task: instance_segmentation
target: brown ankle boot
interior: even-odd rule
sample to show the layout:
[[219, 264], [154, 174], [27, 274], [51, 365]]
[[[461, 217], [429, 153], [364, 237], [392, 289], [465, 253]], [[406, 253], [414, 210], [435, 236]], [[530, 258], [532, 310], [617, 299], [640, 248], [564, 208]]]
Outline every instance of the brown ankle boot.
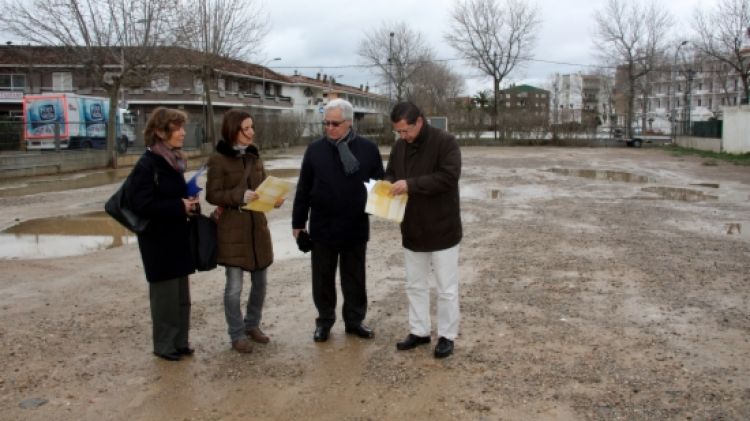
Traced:
[[252, 351], [252, 345], [250, 341], [246, 338], [245, 338], [232, 342], [232, 348], [238, 352], [241, 353], [251, 353]]
[[259, 327], [253, 327], [246, 330], [246, 333], [249, 338], [258, 343], [262, 343], [264, 344], [269, 342], [270, 338], [261, 331]]

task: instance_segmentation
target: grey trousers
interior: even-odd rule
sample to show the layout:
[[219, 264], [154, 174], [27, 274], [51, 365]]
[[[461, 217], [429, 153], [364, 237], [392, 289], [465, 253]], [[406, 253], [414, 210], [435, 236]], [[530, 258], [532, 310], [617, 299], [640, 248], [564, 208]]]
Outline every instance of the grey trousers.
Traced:
[[224, 296], [224, 301], [225, 315], [228, 327], [228, 333], [232, 342], [246, 338], [245, 330], [254, 327], [259, 327], [262, 317], [262, 311], [266, 293], [267, 273], [266, 269], [250, 272], [251, 285], [244, 318], [243, 317], [241, 307], [241, 295], [243, 283], [243, 276], [245, 271], [241, 268], [228, 266], [226, 268], [226, 284]]
[[152, 322], [152, 332], [154, 352], [160, 354], [166, 354], [175, 353], [177, 349], [188, 347], [188, 333], [189, 329], [191, 304], [188, 277], [185, 276], [164, 281], [149, 283], [149, 291]]

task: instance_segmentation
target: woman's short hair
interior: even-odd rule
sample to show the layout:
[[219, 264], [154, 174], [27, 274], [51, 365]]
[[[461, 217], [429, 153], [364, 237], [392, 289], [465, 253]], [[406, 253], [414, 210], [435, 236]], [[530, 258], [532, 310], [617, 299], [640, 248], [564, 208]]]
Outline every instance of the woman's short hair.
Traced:
[[255, 120], [249, 112], [239, 109], [230, 109], [224, 113], [221, 129], [221, 134], [224, 141], [232, 145], [236, 143], [237, 134], [242, 130], [241, 126], [243, 121], [248, 118], [252, 119], [254, 124]]
[[187, 117], [186, 113], [180, 110], [161, 107], [157, 107], [151, 114], [146, 124], [144, 132], [144, 142], [146, 146], [151, 146], [160, 141], [166, 141], [170, 136], [172, 132], [184, 126], [187, 121]]
[[324, 112], [333, 109], [337, 109], [341, 110], [343, 118], [349, 121], [353, 121], [354, 114], [353, 107], [351, 103], [343, 99], [338, 98], [331, 101], [324, 107]]

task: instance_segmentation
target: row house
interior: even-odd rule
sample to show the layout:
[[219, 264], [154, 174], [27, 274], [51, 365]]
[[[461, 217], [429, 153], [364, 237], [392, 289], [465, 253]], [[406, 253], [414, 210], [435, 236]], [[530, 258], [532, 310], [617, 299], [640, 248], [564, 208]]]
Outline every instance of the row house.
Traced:
[[[674, 72], [672, 66], [663, 66], [650, 73], [644, 80], [640, 89], [636, 89], [636, 96], [634, 106], [634, 127], [647, 132], [671, 134], [673, 127], [683, 132], [691, 122], [721, 119], [724, 107], [740, 105], [744, 95], [741, 77], [736, 71], [726, 64], [715, 60], [702, 60], [697, 58], [687, 63], [681, 64]], [[624, 66], [617, 69], [616, 90], [622, 93], [622, 100], [617, 102], [617, 113], [620, 117], [620, 122], [623, 126], [627, 103], [624, 99], [624, 93], [627, 89], [627, 79], [624, 74]], [[671, 121], [674, 114], [675, 122]]]
[[354, 87], [337, 82], [334, 76], [318, 73], [315, 78], [302, 75], [295, 71], [293, 76], [288, 77], [291, 83], [290, 95], [295, 105], [295, 110], [305, 125], [305, 136], [316, 136], [322, 133], [321, 121], [323, 120], [324, 107], [329, 101], [339, 98], [346, 100], [353, 105], [354, 113], [354, 128], [361, 133], [378, 132], [383, 128], [383, 117], [389, 113], [389, 97], [371, 92], [367, 86]]
[[[294, 100], [285, 94], [291, 83], [288, 78], [262, 66], [242, 61], [215, 57], [213, 61], [213, 86], [204, 87], [200, 77], [202, 55], [198, 51], [174, 47], [163, 50], [168, 56], [147, 79], [135, 86], [123, 86], [120, 92], [120, 106], [128, 109], [135, 120], [136, 127], [143, 127], [151, 111], [160, 105], [184, 110], [189, 116], [186, 142], [198, 142], [205, 134], [203, 123], [207, 114], [204, 90], [211, 89], [212, 104], [214, 109], [214, 124], [218, 131], [224, 110], [237, 107], [247, 107], [255, 114], [290, 113], [294, 111]], [[67, 53], [65, 47], [0, 45], [0, 115], [8, 119], [21, 119], [23, 95], [60, 92], [103, 97], [107, 96], [106, 90], [93, 79], [84, 65], [74, 61], [74, 56]], [[120, 67], [116, 59], [105, 66], [115, 72], [119, 71]]]

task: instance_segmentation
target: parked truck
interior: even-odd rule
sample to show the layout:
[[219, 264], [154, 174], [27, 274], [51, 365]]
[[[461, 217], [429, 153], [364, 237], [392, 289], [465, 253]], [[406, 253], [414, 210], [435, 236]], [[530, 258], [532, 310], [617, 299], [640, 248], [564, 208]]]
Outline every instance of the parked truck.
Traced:
[[[106, 145], [107, 125], [109, 113], [109, 98], [86, 96], [69, 93], [49, 93], [36, 95], [25, 95], [23, 99], [24, 137], [27, 150], [64, 149], [90, 148], [105, 149]], [[125, 152], [128, 146], [132, 146], [135, 139], [131, 116], [126, 109], [119, 109], [116, 121], [116, 146], [120, 152]]]

